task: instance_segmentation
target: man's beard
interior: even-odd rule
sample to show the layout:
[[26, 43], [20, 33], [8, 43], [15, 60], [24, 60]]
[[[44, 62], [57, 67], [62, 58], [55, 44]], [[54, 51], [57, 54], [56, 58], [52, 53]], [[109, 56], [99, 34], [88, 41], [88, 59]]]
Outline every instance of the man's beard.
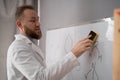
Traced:
[[29, 38], [38, 39], [40, 39], [42, 35], [40, 30], [39, 34], [35, 33], [36, 32], [32, 30], [25, 26], [24, 25], [24, 29], [26, 34]]

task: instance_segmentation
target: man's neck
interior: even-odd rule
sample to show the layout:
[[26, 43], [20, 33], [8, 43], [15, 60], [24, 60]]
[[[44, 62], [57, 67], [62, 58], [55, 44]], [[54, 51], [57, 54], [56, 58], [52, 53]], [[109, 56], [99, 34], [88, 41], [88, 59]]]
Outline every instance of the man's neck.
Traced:
[[38, 45], [38, 40], [37, 39], [29, 38], [34, 44], [38, 46], [39, 44]]

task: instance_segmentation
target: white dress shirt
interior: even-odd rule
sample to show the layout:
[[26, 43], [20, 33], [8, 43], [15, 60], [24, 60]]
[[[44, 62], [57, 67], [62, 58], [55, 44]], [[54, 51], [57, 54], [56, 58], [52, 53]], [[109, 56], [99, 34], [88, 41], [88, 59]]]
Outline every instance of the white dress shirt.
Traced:
[[76, 66], [80, 64], [79, 63], [77, 59], [73, 54], [74, 53], [70, 52], [62, 59], [56, 64], [51, 67], [46, 67], [45, 58], [40, 48], [36, 45], [28, 38], [25, 36], [21, 34], [17, 34], [19, 35], [15, 35], [16, 38], [10, 46], [8, 50], [7, 59], [7, 72], [8, 80], [60, 80], [69, 72]]

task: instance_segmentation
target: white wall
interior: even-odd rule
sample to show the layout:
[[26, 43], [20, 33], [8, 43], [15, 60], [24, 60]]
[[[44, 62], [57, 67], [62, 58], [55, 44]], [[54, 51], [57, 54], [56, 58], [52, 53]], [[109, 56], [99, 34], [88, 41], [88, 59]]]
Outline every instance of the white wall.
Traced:
[[84, 22], [87, 22], [92, 20], [96, 20], [106, 17], [111, 17], [113, 16], [113, 12], [114, 8], [116, 8], [120, 7], [120, 0], [41, 0], [40, 5], [40, 9], [41, 13], [40, 18], [41, 26], [43, 33], [43, 38], [41, 40], [41, 46], [44, 51], [45, 51], [45, 36], [46, 30], [51, 29], [57, 28], [68, 27], [72, 25], [78, 25]]

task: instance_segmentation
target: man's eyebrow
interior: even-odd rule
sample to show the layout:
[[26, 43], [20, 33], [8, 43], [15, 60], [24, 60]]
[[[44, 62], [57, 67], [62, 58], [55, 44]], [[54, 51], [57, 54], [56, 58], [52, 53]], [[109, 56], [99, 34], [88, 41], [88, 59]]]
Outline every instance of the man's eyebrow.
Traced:
[[29, 19], [37, 19], [35, 18], [39, 19], [39, 17], [32, 17]]

